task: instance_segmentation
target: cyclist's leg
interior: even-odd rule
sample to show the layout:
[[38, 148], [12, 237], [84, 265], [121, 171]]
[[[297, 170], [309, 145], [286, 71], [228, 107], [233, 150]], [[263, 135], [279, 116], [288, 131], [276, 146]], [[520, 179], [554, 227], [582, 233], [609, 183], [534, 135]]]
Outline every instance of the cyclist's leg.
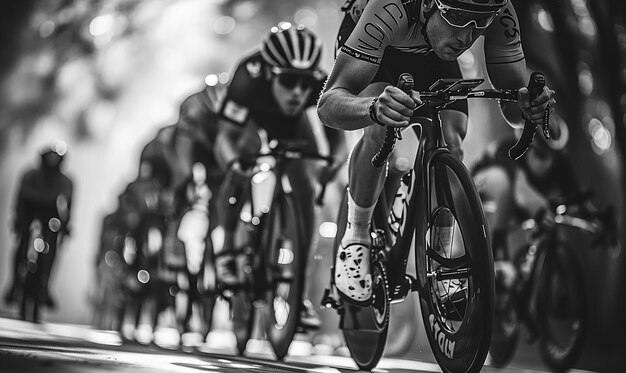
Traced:
[[49, 283], [52, 270], [56, 258], [58, 239], [58, 233], [50, 230], [50, 224], [45, 224], [43, 229], [44, 235], [44, 239], [49, 245], [49, 252], [45, 255], [42, 256], [41, 271], [41, 287], [43, 299], [42, 300], [47, 306], [53, 308], [56, 306], [56, 302], [50, 294]]
[[[375, 168], [371, 163], [371, 159], [378, 151], [384, 139], [386, 128], [379, 126], [370, 126], [365, 128], [362, 136], [352, 151], [349, 161], [348, 220], [345, 233], [343, 237], [335, 259], [334, 280], [338, 290], [344, 299], [358, 303], [369, 301], [372, 293], [372, 283], [369, 263], [370, 249], [370, 235], [369, 231], [370, 223], [375, 204], [384, 185], [387, 167]], [[362, 95], [378, 96], [388, 83], [374, 83], [363, 91]]]
[[233, 256], [227, 254], [233, 252], [235, 248], [235, 230], [237, 226], [238, 219], [238, 215], [243, 205], [242, 197], [244, 189], [248, 180], [241, 175], [234, 172], [229, 172], [226, 176], [220, 188], [216, 201], [218, 224], [221, 228], [223, 232], [223, 246], [215, 248], [215, 252], [220, 255], [216, 257], [216, 266], [217, 276], [221, 282], [228, 283], [237, 283], [237, 278], [235, 271], [235, 262]]

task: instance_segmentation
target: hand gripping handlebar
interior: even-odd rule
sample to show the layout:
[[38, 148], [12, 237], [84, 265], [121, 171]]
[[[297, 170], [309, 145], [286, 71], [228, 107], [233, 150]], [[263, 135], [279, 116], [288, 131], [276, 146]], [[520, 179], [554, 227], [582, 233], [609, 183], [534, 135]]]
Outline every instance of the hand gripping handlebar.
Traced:
[[[533, 140], [535, 134], [536, 124], [526, 118], [522, 134], [519, 140], [509, 150], [509, 157], [512, 159], [517, 160], [524, 155]], [[533, 72], [531, 75], [528, 88], [530, 100], [533, 100], [541, 94], [545, 85], [545, 78], [543, 74], [539, 72]]]
[[[387, 127], [385, 137], [382, 145], [379, 151], [372, 157], [371, 163], [373, 166], [378, 168], [385, 164], [395, 145], [396, 140], [400, 134], [401, 128]], [[408, 73], [403, 73], [399, 78], [396, 86], [406, 93], [409, 94], [414, 85], [414, 81], [412, 75]]]

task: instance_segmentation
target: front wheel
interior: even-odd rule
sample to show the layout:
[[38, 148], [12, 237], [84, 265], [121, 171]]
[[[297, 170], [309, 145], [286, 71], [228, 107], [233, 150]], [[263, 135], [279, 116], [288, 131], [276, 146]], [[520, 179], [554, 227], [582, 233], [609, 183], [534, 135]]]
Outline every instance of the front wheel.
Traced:
[[552, 248], [548, 248], [551, 252], [547, 253], [546, 259], [540, 277], [540, 288], [538, 296], [538, 321], [541, 328], [541, 334], [539, 346], [544, 361], [554, 372], [563, 372], [569, 369], [580, 355], [587, 329], [586, 310], [586, 300], [583, 289], [582, 272], [575, 258], [575, 253], [562, 243], [558, 243]]
[[457, 158], [448, 152], [438, 152], [430, 161], [427, 174], [430, 194], [421, 200], [430, 207], [427, 216], [422, 216], [416, 234], [418, 271], [426, 271], [420, 277], [420, 299], [425, 330], [435, 358], [444, 372], [478, 372], [482, 368], [489, 349], [494, 315], [494, 279], [493, 256], [489, 245], [481, 202], [468, 170]]
[[267, 276], [268, 288], [266, 293], [267, 311], [265, 322], [265, 331], [278, 360], [283, 359], [287, 354], [295, 334], [298, 321], [304, 284], [305, 263], [307, 248], [303, 242], [300, 215], [297, 210], [297, 205], [291, 195], [279, 195], [273, 204], [267, 220], [264, 224], [264, 228], [262, 244], [267, 255]]

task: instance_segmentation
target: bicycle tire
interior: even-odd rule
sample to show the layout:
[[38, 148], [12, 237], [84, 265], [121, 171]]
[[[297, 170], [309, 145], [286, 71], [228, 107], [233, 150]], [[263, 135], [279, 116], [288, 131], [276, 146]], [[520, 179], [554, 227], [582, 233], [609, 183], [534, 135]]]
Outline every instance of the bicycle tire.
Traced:
[[[540, 276], [538, 299], [538, 322], [541, 330], [539, 342], [539, 348], [544, 361], [554, 372], [563, 372], [572, 367], [579, 356], [583, 346], [587, 332], [586, 301], [582, 279], [583, 272], [575, 258], [575, 252], [568, 246], [561, 242], [557, 242], [554, 248], [549, 248]], [[566, 337], [565, 341], [561, 340], [564, 335]]]
[[[368, 307], [362, 307], [345, 304], [340, 312], [340, 328], [352, 358], [361, 370], [371, 370], [379, 363], [384, 351], [388, 334], [390, 311], [390, 304], [387, 273], [383, 264], [376, 260], [373, 264], [373, 301]], [[334, 245], [335, 255], [346, 228], [347, 216], [347, 192], [346, 190], [339, 213], [337, 234]]]
[[245, 351], [247, 344], [251, 337], [253, 329], [255, 316], [254, 297], [252, 291], [240, 290], [235, 292], [230, 298], [233, 328], [236, 340], [236, 347], [239, 354], [243, 355]]
[[[236, 259], [238, 262], [237, 266], [239, 271], [244, 270], [244, 281], [229, 297], [232, 325], [236, 340], [236, 346], [238, 354], [243, 355], [248, 342], [251, 338], [254, 326], [256, 311], [254, 303], [257, 298], [255, 283], [256, 285], [257, 272], [259, 257], [259, 251], [250, 246], [254, 241], [249, 228], [249, 223], [240, 218], [235, 229], [235, 237], [236, 243], [234, 247], [243, 248], [239, 253]], [[248, 215], [252, 216], [251, 204], [247, 203], [243, 203], [242, 210], [250, 210]], [[250, 268], [246, 271], [242, 266], [249, 266]], [[240, 262], [242, 258], [245, 258], [245, 264]], [[251, 195], [247, 194], [246, 198], [251, 198]], [[243, 215], [240, 210], [240, 217]]]
[[360, 369], [368, 371], [373, 369], [379, 362], [385, 350], [389, 326], [390, 306], [387, 271], [381, 261], [376, 261], [373, 270], [373, 299], [371, 305], [365, 307], [346, 305], [340, 323], [346, 343], [352, 358]]
[[302, 295], [304, 288], [304, 278], [307, 250], [303, 243], [301, 221], [298, 206], [292, 195], [283, 194], [276, 197], [264, 226], [262, 244], [267, 255], [266, 262], [268, 288], [266, 294], [267, 311], [264, 322], [266, 335], [277, 358], [281, 360], [287, 355], [290, 345], [294, 337], [299, 319]]
[[[477, 372], [482, 369], [490, 346], [494, 314], [494, 280], [493, 255], [489, 244], [482, 205], [478, 194], [469, 172], [460, 160], [447, 151], [437, 151], [428, 164], [428, 180], [430, 184], [431, 196], [423, 196], [422, 202], [430, 201], [429, 217], [422, 216], [431, 226], [418, 222], [416, 232], [416, 243], [426, 249], [426, 258], [419, 258], [423, 254], [423, 250], [416, 250], [418, 269], [433, 273], [437, 269], [446, 268], [460, 273], [446, 280], [438, 276], [421, 276], [419, 296], [425, 330], [433, 353], [443, 372]], [[464, 255], [452, 257], [435, 256], [435, 251], [430, 244], [439, 237], [429, 237], [438, 231], [432, 228], [432, 222], [449, 213], [454, 220], [453, 226], [460, 235], [453, 236], [456, 240], [462, 239]], [[455, 289], [453, 294], [441, 294], [451, 288]]]

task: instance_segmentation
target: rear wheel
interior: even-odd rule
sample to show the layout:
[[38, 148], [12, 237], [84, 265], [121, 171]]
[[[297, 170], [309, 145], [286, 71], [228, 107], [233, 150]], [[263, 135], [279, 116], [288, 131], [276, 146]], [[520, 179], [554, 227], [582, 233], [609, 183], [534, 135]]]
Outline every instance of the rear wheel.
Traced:
[[443, 152], [434, 156], [429, 165], [430, 205], [428, 224], [424, 232], [416, 232], [416, 237], [426, 249], [426, 276], [419, 293], [426, 333], [435, 358], [444, 372], [477, 372], [481, 370], [487, 355], [490, 343], [494, 312], [494, 280], [493, 257], [487, 238], [481, 202], [468, 171], [462, 163], [450, 153]]
[[587, 329], [586, 314], [586, 300], [584, 295], [582, 279], [582, 273], [575, 258], [575, 253], [562, 243], [557, 243], [556, 247], [549, 249], [540, 279], [540, 287], [538, 303], [538, 319], [541, 330], [540, 344], [539, 345], [543, 359], [550, 368], [558, 373], [568, 370], [580, 355]]
[[343, 332], [346, 343], [353, 359], [361, 370], [371, 370], [377, 365], [384, 352], [388, 332], [390, 308], [387, 273], [382, 263], [376, 261], [373, 271], [373, 286], [372, 303], [369, 307], [362, 307], [346, 305], [340, 324]]
[[304, 282], [306, 248], [303, 243], [300, 224], [301, 220], [295, 201], [290, 195], [282, 195], [276, 197], [267, 220], [264, 224], [263, 241], [264, 250], [267, 254], [266, 264], [269, 286], [266, 294], [267, 310], [265, 326], [267, 336], [278, 359], [284, 358], [287, 354], [295, 333], [298, 321]]
[[[348, 348], [354, 361], [361, 370], [371, 370], [377, 365], [384, 351], [388, 332], [389, 323], [390, 307], [387, 272], [383, 264], [376, 260], [373, 264], [373, 288], [372, 303], [366, 307], [362, 307], [345, 304], [343, 309], [340, 313], [340, 325]], [[335, 242], [335, 251], [338, 246], [345, 230], [347, 219], [347, 193], [342, 203], [338, 220], [339, 224]]]

